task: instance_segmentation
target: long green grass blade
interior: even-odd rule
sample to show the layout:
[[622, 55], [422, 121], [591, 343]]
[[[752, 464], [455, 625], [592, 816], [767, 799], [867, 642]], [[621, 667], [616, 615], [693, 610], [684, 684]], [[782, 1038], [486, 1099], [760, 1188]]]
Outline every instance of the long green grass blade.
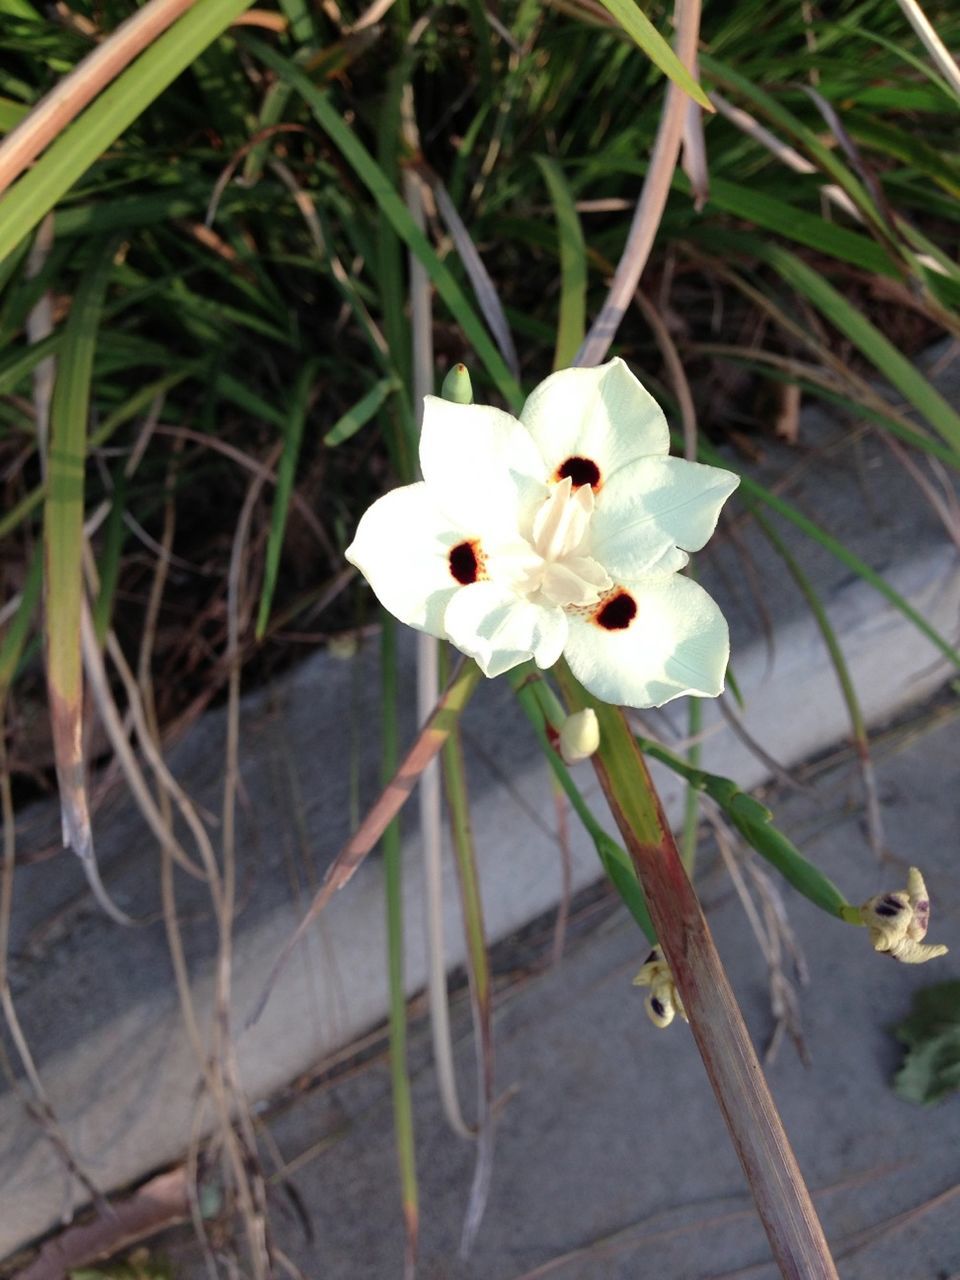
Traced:
[[656, 66], [700, 105], [709, 111], [713, 109], [703, 89], [683, 65], [668, 43], [660, 34], [643, 12], [632, 0], [600, 0], [603, 5], [617, 22], [631, 37]]
[[560, 264], [560, 299], [553, 369], [564, 369], [572, 363], [584, 339], [588, 275], [585, 242], [573, 195], [561, 169], [553, 159], [545, 156], [535, 156], [536, 161], [542, 173], [552, 200], [557, 224]]
[[36, 608], [40, 598], [43, 580], [43, 557], [38, 548], [33, 555], [23, 588], [20, 602], [0, 641], [0, 726], [2, 726], [3, 709], [8, 691], [14, 680]]
[[153, 43], [127, 70], [110, 85], [71, 127], [67, 128], [0, 202], [0, 261], [16, 246], [98, 158], [230, 23], [250, 6], [253, 0], [197, 0], [197, 4]]
[[282, 547], [297, 463], [299, 458], [304, 427], [318, 365], [317, 360], [307, 360], [301, 368], [291, 399], [286, 424], [283, 450], [277, 469], [277, 481], [271, 515], [271, 523], [265, 555], [264, 579], [256, 625], [256, 637], [259, 642], [265, 634], [276, 584]]
[[522, 403], [523, 393], [457, 281], [435, 252], [424, 234], [415, 224], [403, 201], [371, 154], [332, 105], [327, 94], [317, 88], [300, 68], [259, 40], [248, 38], [246, 42], [255, 55], [291, 84], [304, 99], [317, 121], [359, 176], [396, 232], [418, 258], [500, 392], [511, 406], [517, 407]]
[[[960, 653], [883, 577], [843, 544], [786, 500], [749, 476], [739, 472], [741, 479], [741, 490], [746, 496], [755, 498], [780, 514], [828, 551], [881, 594], [929, 640], [955, 666], [960, 670]], [[730, 466], [729, 460], [724, 458], [714, 448], [701, 442], [698, 450], [702, 460], [715, 465]]]
[[757, 255], [769, 263], [786, 282], [811, 301], [824, 316], [851, 340], [889, 382], [930, 422], [953, 449], [960, 453], [960, 416], [907, 358], [902, 355], [865, 315], [850, 303], [820, 275], [798, 257], [777, 245], [763, 244]]
[[322, 441], [329, 447], [336, 447], [352, 437], [375, 416], [389, 396], [401, 386], [397, 377], [387, 377], [379, 381], [329, 429]]
[[80, 281], [64, 331], [52, 401], [44, 521], [46, 654], [48, 693], [65, 840], [86, 864], [92, 860], [92, 845], [84, 779], [82, 743], [82, 701], [81, 616], [83, 593], [82, 563], [86, 440], [95, 347], [113, 255], [112, 245], [101, 245], [90, 267]]

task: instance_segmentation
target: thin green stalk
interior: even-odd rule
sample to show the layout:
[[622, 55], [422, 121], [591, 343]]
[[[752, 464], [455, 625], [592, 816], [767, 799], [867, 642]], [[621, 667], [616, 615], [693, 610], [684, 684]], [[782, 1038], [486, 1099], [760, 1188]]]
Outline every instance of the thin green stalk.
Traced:
[[652, 945], [656, 940], [656, 935], [639, 881], [629, 856], [602, 827], [590, 809], [550, 739], [547, 726], [558, 732], [564, 717], [563, 710], [546, 681], [529, 663], [510, 672], [510, 680], [515, 694], [537, 737], [541, 749], [559, 785], [593, 842], [604, 870], [637, 923]]
[[[683, 822], [680, 846], [681, 858], [685, 870], [692, 879], [694, 871], [697, 850], [699, 821], [699, 801], [696, 789], [688, 784], [685, 792]], [[696, 739], [702, 729], [702, 703], [699, 698], [691, 696], [688, 700], [688, 736], [692, 740], [686, 752], [687, 763], [695, 770], [699, 767], [701, 755], [701, 745]]]
[[[418, 1191], [411, 1091], [407, 1057], [407, 1013], [404, 974], [404, 937], [402, 879], [402, 844], [398, 819], [393, 819], [384, 830], [382, 841], [384, 863], [389, 983], [389, 1033], [391, 1081], [396, 1144], [406, 1238], [405, 1273], [408, 1278], [413, 1275], [416, 1261], [419, 1223]], [[399, 759], [398, 744], [396, 622], [386, 611], [382, 611], [383, 625], [381, 642], [382, 668], [382, 703], [383, 780], [386, 785], [395, 773]]]
[[[472, 1187], [461, 1236], [461, 1256], [466, 1257], [478, 1231], [488, 1199], [493, 1167], [493, 1152], [495, 1128], [494, 1105], [494, 1051], [490, 973], [462, 744], [459, 723], [451, 732], [442, 750], [443, 776], [450, 817], [468, 956], [467, 965], [473, 1011], [478, 1080], [477, 1149]], [[440, 682], [447, 683], [449, 654], [446, 646], [440, 646]]]

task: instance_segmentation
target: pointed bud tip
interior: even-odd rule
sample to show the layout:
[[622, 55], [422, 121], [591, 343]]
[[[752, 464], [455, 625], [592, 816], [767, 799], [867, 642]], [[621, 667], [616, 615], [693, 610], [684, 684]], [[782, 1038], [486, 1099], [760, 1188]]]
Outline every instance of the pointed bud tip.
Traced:
[[441, 395], [443, 399], [459, 404], [467, 405], [473, 403], [473, 390], [469, 371], [466, 365], [462, 363], [456, 363], [449, 371], [444, 379], [441, 390]]

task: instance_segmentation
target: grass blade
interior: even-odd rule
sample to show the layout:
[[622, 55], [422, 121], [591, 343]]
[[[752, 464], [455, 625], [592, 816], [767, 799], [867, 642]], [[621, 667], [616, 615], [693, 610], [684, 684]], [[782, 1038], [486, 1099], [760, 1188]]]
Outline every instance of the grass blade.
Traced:
[[522, 390], [448, 267], [440, 260], [424, 234], [416, 225], [398, 193], [368, 150], [332, 105], [327, 94], [316, 87], [302, 70], [261, 41], [249, 37], [244, 41], [257, 57], [291, 84], [304, 99], [319, 124], [368, 188], [394, 230], [423, 265], [428, 275], [507, 403], [516, 408], [523, 402]]
[[277, 479], [271, 515], [271, 523], [265, 555], [264, 579], [256, 625], [256, 640], [261, 640], [266, 630], [276, 583], [287, 518], [306, 417], [309, 408], [312, 388], [318, 365], [317, 360], [307, 360], [302, 367], [293, 393], [285, 426], [285, 437], [283, 450], [277, 469]]
[[131, 922], [110, 900], [100, 882], [94, 854], [84, 774], [82, 734], [83, 699], [81, 625], [83, 598], [82, 562], [86, 436], [95, 346], [113, 255], [113, 245], [102, 246], [78, 286], [64, 331], [51, 410], [51, 435], [47, 467], [47, 489], [44, 510], [45, 600], [47, 679], [53, 743], [60, 799], [64, 845], [69, 845], [82, 861], [90, 886], [104, 910], [119, 923]]
[[811, 301], [824, 316], [847, 336], [893, 386], [930, 422], [953, 449], [960, 454], [960, 416], [924, 377], [862, 313], [854, 307], [820, 275], [795, 255], [776, 245], [766, 244], [759, 247], [758, 256], [769, 263], [786, 282]]
[[64, 131], [35, 164], [0, 201], [0, 261], [20, 242], [95, 161], [118, 138], [179, 74], [251, 4], [253, 0], [198, 0], [193, 8], [154, 42], [113, 84], [108, 87], [74, 124]]
[[389, 396], [400, 387], [401, 383], [397, 377], [391, 376], [380, 380], [354, 405], [344, 414], [337, 421], [323, 437], [323, 443], [329, 447], [338, 446], [354, 436], [360, 429], [375, 416]]
[[561, 289], [553, 369], [558, 370], [571, 365], [584, 339], [588, 274], [584, 236], [572, 193], [561, 168], [548, 156], [534, 156], [547, 185], [554, 208], [559, 246]]
[[703, 108], [712, 112], [713, 108], [704, 91], [640, 8], [631, 0], [601, 0], [601, 2], [622, 29], [628, 33], [653, 63], [670, 79]]

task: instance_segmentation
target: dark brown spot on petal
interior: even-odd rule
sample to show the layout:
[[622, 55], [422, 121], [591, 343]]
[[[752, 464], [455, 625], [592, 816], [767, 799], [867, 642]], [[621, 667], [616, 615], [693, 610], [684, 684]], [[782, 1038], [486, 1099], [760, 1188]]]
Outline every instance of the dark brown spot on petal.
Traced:
[[663, 1018], [665, 1015], [665, 1007], [661, 1001], [657, 997], [652, 997], [650, 1001], [651, 1008], [658, 1018]]
[[594, 621], [602, 628], [610, 631], [625, 630], [630, 626], [637, 614], [637, 605], [633, 597], [626, 590], [622, 590], [615, 595], [606, 600], [594, 615]]
[[464, 541], [450, 549], [448, 558], [450, 571], [454, 579], [462, 585], [468, 585], [477, 581], [480, 575], [480, 561], [477, 545], [470, 541]]
[[573, 487], [578, 488], [584, 485], [588, 485], [595, 490], [599, 488], [601, 480], [600, 469], [592, 459], [580, 456], [570, 456], [556, 471], [556, 480], [562, 480], [569, 477], [572, 481]]
[[882, 917], [893, 917], [898, 915], [903, 909], [903, 904], [897, 900], [886, 896], [876, 907], [875, 914]]

